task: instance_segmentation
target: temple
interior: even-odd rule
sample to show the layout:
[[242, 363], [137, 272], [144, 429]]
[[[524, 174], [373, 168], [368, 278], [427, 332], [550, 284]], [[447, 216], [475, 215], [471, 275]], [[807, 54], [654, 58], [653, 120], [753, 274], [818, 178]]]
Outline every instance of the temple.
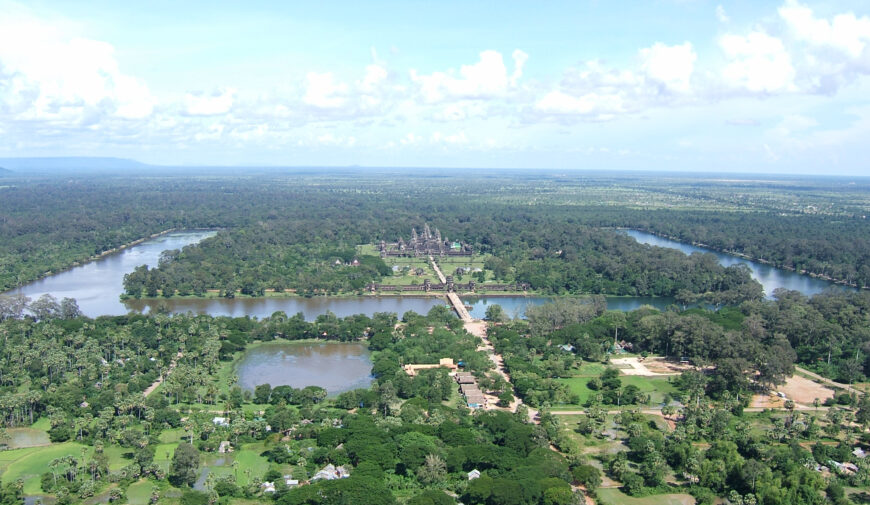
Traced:
[[423, 284], [405, 285], [394, 285], [375, 283], [371, 283], [367, 285], [366, 289], [372, 292], [385, 292], [389, 291], [402, 292], [438, 292], [442, 291], [447, 292], [474, 292], [482, 290], [487, 291], [527, 291], [530, 287], [528, 283], [499, 284], [480, 284], [470, 279], [468, 283], [460, 283], [454, 282], [453, 276], [447, 275], [446, 282], [440, 283], [432, 283], [430, 279], [424, 279]]
[[442, 237], [440, 231], [436, 228], [433, 234], [428, 224], [424, 224], [423, 232], [419, 235], [414, 227], [412, 229], [411, 238], [407, 242], [401, 237], [394, 243], [380, 242], [379, 247], [381, 258], [392, 257], [426, 257], [431, 256], [435, 257], [456, 256], [472, 256], [474, 250], [470, 244], [458, 242], [450, 242], [446, 237]]

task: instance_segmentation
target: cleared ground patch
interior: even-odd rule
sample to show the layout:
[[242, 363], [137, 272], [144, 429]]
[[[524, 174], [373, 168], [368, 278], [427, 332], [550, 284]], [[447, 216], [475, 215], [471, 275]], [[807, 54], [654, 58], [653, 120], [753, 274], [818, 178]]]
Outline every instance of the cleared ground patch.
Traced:
[[784, 393], [787, 398], [802, 404], [811, 405], [816, 398], [822, 402], [826, 399], [834, 396], [834, 390], [802, 376], [794, 375], [787, 380], [785, 385], [779, 387], [778, 390]]
[[597, 491], [601, 503], [614, 505], [693, 505], [697, 502], [691, 495], [682, 493], [678, 494], [668, 494], [656, 495], [638, 498], [628, 496], [615, 488], [601, 488]]
[[[831, 388], [813, 381], [800, 375], [794, 375], [789, 377], [784, 385], [777, 386], [770, 394], [753, 396], [751, 406], [758, 408], [781, 408], [785, 406], [785, 400], [793, 400], [799, 408], [812, 408], [814, 400], [817, 399], [823, 403], [826, 399], [834, 396], [835, 391]], [[777, 392], [783, 393], [785, 398], [780, 397]]]
[[693, 368], [690, 365], [667, 361], [663, 358], [651, 358], [643, 359], [636, 357], [611, 358], [611, 364], [619, 369], [624, 375], [650, 376], [671, 375], [679, 375], [682, 371]]

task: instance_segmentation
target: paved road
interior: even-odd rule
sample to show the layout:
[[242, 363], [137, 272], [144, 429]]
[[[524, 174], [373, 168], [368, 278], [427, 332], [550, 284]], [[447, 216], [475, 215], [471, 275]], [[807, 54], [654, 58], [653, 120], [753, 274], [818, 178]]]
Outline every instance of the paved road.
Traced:
[[[457, 294], [452, 292], [448, 292], [447, 297], [449, 302], [454, 308], [460, 318], [466, 323], [475, 322]], [[446, 278], [432, 256], [430, 254], [429, 258], [433, 268], [442, 284], [446, 284]]]

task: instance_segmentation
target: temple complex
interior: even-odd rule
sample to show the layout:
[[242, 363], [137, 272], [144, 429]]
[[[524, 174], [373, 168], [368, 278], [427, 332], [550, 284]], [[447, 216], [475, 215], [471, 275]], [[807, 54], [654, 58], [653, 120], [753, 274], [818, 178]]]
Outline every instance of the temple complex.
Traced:
[[440, 231], [436, 228], [433, 234], [427, 222], [421, 234], [418, 234], [416, 228], [412, 228], [411, 238], [407, 242], [401, 237], [394, 243], [380, 242], [379, 247], [381, 258], [392, 257], [426, 257], [431, 256], [435, 257], [456, 256], [472, 256], [474, 250], [470, 244], [458, 242], [450, 242], [447, 237], [442, 237]]

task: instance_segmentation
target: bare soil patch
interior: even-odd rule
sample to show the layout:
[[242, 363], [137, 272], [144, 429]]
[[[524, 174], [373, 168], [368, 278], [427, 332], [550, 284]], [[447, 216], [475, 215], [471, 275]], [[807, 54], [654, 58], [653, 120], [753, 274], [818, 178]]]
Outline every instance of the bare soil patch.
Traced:
[[[766, 408], [784, 408], [786, 400], [792, 400], [800, 407], [808, 408], [813, 406], [813, 402], [817, 397], [821, 403], [826, 399], [834, 396], [834, 390], [824, 385], [815, 382], [802, 376], [795, 375], [787, 379], [786, 383], [780, 386], [774, 391], [766, 395], [754, 395], [752, 402], [751, 407]], [[777, 392], [783, 393], [785, 398], [778, 396]]]
[[669, 362], [662, 358], [649, 358], [642, 360], [637, 357], [611, 358], [611, 364], [618, 368], [624, 375], [652, 376], [673, 375], [677, 375], [688, 369], [693, 368], [689, 365], [684, 365], [674, 362]]
[[788, 379], [785, 385], [780, 386], [778, 390], [784, 393], [787, 398], [799, 403], [807, 405], [812, 405], [813, 401], [817, 398], [822, 402], [826, 399], [834, 396], [834, 390], [830, 388], [806, 378], [796, 375]]

